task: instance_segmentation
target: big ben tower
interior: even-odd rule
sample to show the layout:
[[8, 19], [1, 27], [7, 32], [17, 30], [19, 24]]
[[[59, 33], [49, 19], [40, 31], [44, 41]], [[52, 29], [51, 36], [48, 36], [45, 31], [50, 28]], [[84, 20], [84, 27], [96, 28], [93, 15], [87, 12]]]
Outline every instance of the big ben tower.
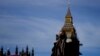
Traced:
[[72, 17], [69, 4], [68, 3], [68, 8], [67, 13], [65, 17], [65, 21], [63, 26], [59, 33], [56, 35], [56, 42], [54, 43], [54, 47], [52, 48], [52, 52], [51, 56], [78, 56], [82, 53], [79, 52], [79, 49], [80, 43], [77, 37], [77, 34], [73, 24], [73, 17]]

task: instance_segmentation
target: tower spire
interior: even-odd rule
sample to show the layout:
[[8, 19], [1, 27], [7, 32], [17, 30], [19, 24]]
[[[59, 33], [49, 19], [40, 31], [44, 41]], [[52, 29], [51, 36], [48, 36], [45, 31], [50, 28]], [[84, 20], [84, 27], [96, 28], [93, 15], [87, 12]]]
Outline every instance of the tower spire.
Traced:
[[[65, 17], [65, 23], [69, 23], [67, 22], [69, 21], [72, 21], [72, 17], [70, 9], [70, 2], [71, 1], [67, 0], [67, 9], [68, 7], [67, 13]], [[72, 23], [73, 22], [71, 22], [71, 23]]]
[[69, 5], [68, 7], [67, 13], [65, 17], [65, 18], [69, 18], [70, 17], [71, 18], [72, 17]]
[[67, 4], [68, 8], [67, 13], [65, 17], [65, 21], [64, 25], [61, 30], [56, 36], [56, 42], [54, 43], [54, 47], [53, 47], [51, 56], [79, 56], [79, 40], [78, 40], [76, 31], [73, 25], [72, 17], [70, 9], [70, 5], [69, 0], [67, 0]]
[[64, 25], [61, 30], [60, 32], [64, 32], [63, 31], [66, 33], [67, 37], [69, 37], [67, 36], [71, 37], [73, 31], [74, 25], [73, 27], [73, 22], [71, 13], [70, 8], [70, 4], [69, 0], [67, 0], [67, 6], [68, 10], [67, 8], [67, 13], [65, 17], [65, 21]]

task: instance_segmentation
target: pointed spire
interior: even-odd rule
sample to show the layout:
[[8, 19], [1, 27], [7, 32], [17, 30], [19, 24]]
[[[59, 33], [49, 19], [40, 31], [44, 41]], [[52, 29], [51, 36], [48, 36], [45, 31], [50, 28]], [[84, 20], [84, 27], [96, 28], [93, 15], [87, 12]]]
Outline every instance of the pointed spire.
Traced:
[[18, 46], [16, 46], [15, 50], [15, 54], [18, 55]]
[[29, 49], [27, 44], [26, 49], [26, 53], [28, 54]]
[[68, 8], [67, 13], [65, 17], [65, 22], [63, 27], [60, 32], [64, 32], [62, 33], [66, 32], [67, 36], [67, 37], [71, 37], [71, 33], [73, 30], [74, 25], [73, 27], [73, 21], [71, 13], [70, 8], [69, 0], [67, 0], [67, 4]]
[[27, 44], [26, 49], [26, 55], [29, 56], [29, 49]]
[[3, 45], [0, 49], [0, 52], [1, 56], [3, 56]]
[[68, 8], [67, 13], [65, 17], [65, 27], [68, 22], [69, 25], [69, 23], [73, 24], [72, 15], [71, 16], [70, 6], [70, 2], [71, 1], [67, 0], [67, 6]]
[[32, 48], [32, 56], [34, 56], [34, 48]]
[[67, 15], [64, 17], [68, 18], [66, 17], [73, 17], [71, 15], [70, 6], [70, 2], [71, 1], [67, 0], [67, 8], [68, 6]]
[[68, 7], [67, 15], [64, 17], [67, 18], [72, 17], [70, 9], [70, 7]]
[[66, 13], [65, 20], [65, 25], [63, 26], [67, 26], [67, 24], [70, 24], [68, 23], [73, 24], [73, 21], [70, 9], [69, 5], [68, 7], [67, 14]]

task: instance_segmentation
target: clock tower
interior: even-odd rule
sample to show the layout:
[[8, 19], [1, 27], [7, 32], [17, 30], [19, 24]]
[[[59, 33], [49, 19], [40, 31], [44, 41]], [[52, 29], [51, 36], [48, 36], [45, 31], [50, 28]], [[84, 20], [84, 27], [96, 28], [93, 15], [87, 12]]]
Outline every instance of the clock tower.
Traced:
[[60, 31], [56, 36], [56, 42], [54, 43], [54, 47], [52, 48], [52, 52], [51, 56], [78, 56], [82, 53], [79, 52], [80, 43], [77, 37], [77, 34], [73, 24], [73, 18], [71, 14], [70, 8], [68, 5], [68, 8], [67, 13], [65, 17], [65, 21], [63, 26]]

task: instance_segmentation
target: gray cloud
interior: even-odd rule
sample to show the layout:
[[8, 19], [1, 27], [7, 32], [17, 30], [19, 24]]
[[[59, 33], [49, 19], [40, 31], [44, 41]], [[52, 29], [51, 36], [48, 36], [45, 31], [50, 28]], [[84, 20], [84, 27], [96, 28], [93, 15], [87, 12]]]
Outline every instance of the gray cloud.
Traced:
[[[52, 19], [48, 18], [50, 19], [42, 18], [30, 17], [26, 19], [22, 17], [23, 18], [19, 17], [4, 16], [0, 16], [1, 17], [0, 22], [0, 39], [1, 37], [0, 42], [2, 44], [16, 44], [25, 45], [29, 44], [31, 46], [36, 46], [37, 48], [42, 48], [46, 49], [44, 48], [48, 49], [48, 47], [50, 48], [52, 46], [55, 39], [55, 35], [61, 28], [63, 24], [63, 22], [56, 19]], [[99, 26], [96, 26], [91, 23], [89, 23], [85, 22], [85, 24], [81, 23], [76, 23], [76, 28], [78, 36], [78, 37], [82, 43], [83, 43], [85, 47], [100, 47], [99, 44], [99, 40], [100, 40], [99, 36], [100, 36], [99, 32], [100, 32], [99, 28], [100, 28]], [[41, 47], [38, 45], [41, 45], [42, 43], [42, 46]]]
[[[55, 35], [57, 31], [58, 28], [59, 30], [59, 26], [61, 22], [55, 19], [51, 20], [53, 19], [38, 18], [30, 17], [26, 19], [17, 17], [5, 16], [0, 16], [1, 17], [0, 22], [0, 27], [1, 27], [0, 31], [1, 29], [0, 34], [0, 44], [4, 45], [8, 44], [6, 45], [17, 45], [22, 46], [29, 45], [31, 47], [33, 46], [40, 49], [40, 50], [42, 49], [47, 51], [47, 50], [49, 46], [49, 50], [50, 48], [53, 44], [53, 40], [55, 40]], [[49, 40], [51, 41], [46, 41]], [[42, 46], [39, 46], [40, 45]]]
[[95, 26], [93, 23], [89, 22], [85, 22], [83, 23], [76, 23], [79, 25], [76, 26], [79, 38], [84, 45], [84, 47], [100, 47], [100, 42], [99, 44], [100, 38], [99, 39], [100, 34], [100, 29], [99, 31], [100, 26]]

